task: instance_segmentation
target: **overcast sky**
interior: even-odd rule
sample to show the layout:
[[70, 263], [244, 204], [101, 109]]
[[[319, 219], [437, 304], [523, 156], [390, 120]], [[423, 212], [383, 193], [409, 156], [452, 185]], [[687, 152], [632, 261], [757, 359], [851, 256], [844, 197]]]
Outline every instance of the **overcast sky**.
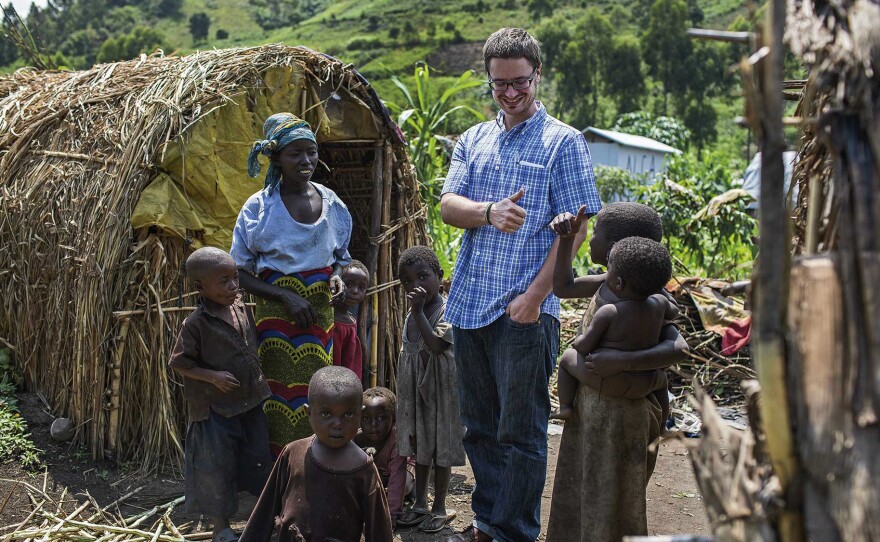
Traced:
[[[22, 18], [26, 18], [27, 15], [30, 9], [30, 4], [35, 3], [41, 7], [47, 5], [47, 0], [10, 0], [16, 10]], [[9, 0], [5, 0], [2, 4], [7, 5]]]

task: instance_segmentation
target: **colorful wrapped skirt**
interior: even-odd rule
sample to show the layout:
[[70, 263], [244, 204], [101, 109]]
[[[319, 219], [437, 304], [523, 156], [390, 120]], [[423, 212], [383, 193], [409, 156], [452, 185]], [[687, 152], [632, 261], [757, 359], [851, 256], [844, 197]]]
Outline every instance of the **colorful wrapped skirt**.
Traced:
[[276, 457], [287, 443], [309, 436], [312, 431], [304, 406], [307, 401], [308, 384], [312, 376], [318, 369], [332, 364], [332, 331], [334, 319], [329, 283], [332, 267], [286, 275], [277, 272], [265, 271], [259, 275], [263, 281], [292, 291], [304, 298], [313, 306], [318, 318], [317, 323], [308, 328], [302, 328], [297, 326], [281, 302], [258, 298], [255, 311], [259, 343], [258, 351], [262, 370], [267, 379], [272, 395], [263, 404], [269, 432], [270, 449]]

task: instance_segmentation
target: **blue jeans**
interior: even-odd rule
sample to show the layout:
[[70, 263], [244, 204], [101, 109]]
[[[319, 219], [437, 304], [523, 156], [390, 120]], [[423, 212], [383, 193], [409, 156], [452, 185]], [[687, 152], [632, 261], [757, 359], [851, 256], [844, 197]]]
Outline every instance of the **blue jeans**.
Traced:
[[473, 329], [454, 328], [454, 349], [458, 373], [461, 416], [466, 432], [463, 443], [475, 477], [472, 505], [476, 526], [496, 540], [504, 542], [534, 542], [540, 532], [540, 504], [546, 477], [547, 453], [547, 429], [550, 406], [548, 386], [559, 348], [559, 322], [550, 315], [542, 314], [536, 323], [518, 324], [505, 315], [483, 328]]

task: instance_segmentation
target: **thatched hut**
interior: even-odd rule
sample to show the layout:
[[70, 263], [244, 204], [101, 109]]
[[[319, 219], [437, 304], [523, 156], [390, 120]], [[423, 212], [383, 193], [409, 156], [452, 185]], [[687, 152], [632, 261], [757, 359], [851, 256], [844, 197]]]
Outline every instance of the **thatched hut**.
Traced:
[[244, 200], [262, 187], [262, 181], [246, 176], [246, 157], [252, 142], [261, 137], [263, 120], [273, 112], [290, 111], [308, 120], [317, 134], [323, 163], [315, 179], [333, 188], [347, 204], [355, 220], [351, 252], [367, 264], [373, 278], [372, 294], [360, 309], [360, 330], [373, 376], [381, 385], [392, 382], [404, 301], [394, 286], [392, 268], [401, 248], [426, 241], [423, 206], [401, 135], [371, 86], [349, 65], [304, 47], [270, 46], [202, 52], [181, 58], [156, 55], [75, 72], [19, 71], [0, 80], [0, 273], [4, 300], [0, 317], [0, 339], [22, 366], [28, 386], [40, 392], [56, 414], [72, 417], [93, 454], [152, 466], [181, 457], [184, 421], [179, 382], [167, 369], [168, 354], [179, 324], [196, 300], [183, 281], [182, 262], [193, 249], [204, 244], [229, 249], [234, 221]]

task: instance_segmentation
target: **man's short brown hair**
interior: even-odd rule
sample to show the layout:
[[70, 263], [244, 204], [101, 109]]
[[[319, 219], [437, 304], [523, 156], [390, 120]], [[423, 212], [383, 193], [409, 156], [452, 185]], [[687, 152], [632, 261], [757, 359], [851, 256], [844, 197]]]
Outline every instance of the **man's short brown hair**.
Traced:
[[485, 42], [483, 52], [484, 60], [487, 73], [489, 72], [489, 66], [491, 58], [526, 58], [535, 69], [541, 65], [541, 52], [539, 42], [525, 30], [520, 28], [502, 28], [491, 35]]

